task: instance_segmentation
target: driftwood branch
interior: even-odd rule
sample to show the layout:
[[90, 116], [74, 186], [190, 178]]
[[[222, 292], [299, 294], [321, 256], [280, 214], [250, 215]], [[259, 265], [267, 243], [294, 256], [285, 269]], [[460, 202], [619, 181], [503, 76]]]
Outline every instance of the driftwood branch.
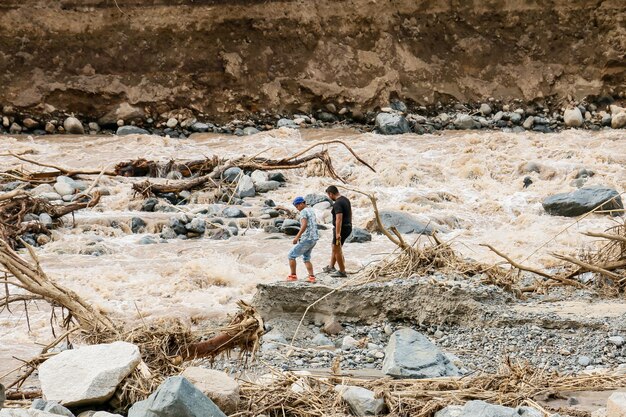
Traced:
[[[573, 257], [561, 254], [557, 254], [553, 253], [552, 256], [556, 257], [555, 258], [569, 262], [579, 266], [584, 270], [599, 273], [608, 277], [614, 280], [618, 281], [626, 277], [623, 277], [608, 270], [599, 266], [589, 264]], [[579, 271], [580, 273], [585, 271]]]

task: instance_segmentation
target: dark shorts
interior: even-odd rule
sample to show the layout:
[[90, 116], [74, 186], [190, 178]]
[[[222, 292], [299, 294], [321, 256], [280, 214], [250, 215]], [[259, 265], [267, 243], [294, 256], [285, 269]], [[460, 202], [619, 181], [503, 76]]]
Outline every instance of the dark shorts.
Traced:
[[[352, 231], [352, 227], [350, 226], [343, 226], [341, 230], [341, 245], [343, 245], [348, 237], [350, 236]], [[332, 244], [336, 246], [336, 234], [333, 228], [333, 235]]]

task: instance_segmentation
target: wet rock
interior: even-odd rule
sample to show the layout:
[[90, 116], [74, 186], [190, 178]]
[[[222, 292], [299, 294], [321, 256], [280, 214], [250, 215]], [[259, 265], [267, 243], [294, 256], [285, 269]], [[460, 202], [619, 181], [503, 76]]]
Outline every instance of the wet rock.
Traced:
[[223, 216], [227, 218], [242, 218], [247, 217], [245, 214], [241, 209], [233, 207], [226, 207], [222, 212], [222, 216]]
[[322, 329], [326, 334], [332, 335], [336, 335], [342, 332], [343, 331], [343, 327], [339, 321], [333, 318], [326, 321]]
[[509, 120], [514, 124], [518, 124], [521, 122], [522, 116], [521, 114], [517, 112], [512, 112], [514, 113], [509, 113]]
[[607, 401], [606, 413], [607, 417], [622, 417], [626, 416], [626, 392], [617, 392], [612, 394]]
[[583, 125], [584, 119], [580, 110], [578, 107], [568, 109], [564, 111], [564, 122], [566, 126], [571, 127], [579, 127]]
[[296, 236], [300, 230], [300, 227], [296, 226], [288, 226], [286, 227], [282, 227], [281, 230], [285, 235], [290, 236]]
[[190, 130], [197, 133], [199, 133], [208, 132], [211, 128], [208, 124], [200, 122], [196, 122], [192, 124], [191, 123]]
[[254, 135], [260, 132], [259, 130], [254, 127], [247, 127], [243, 129], [243, 135], [245, 136], [249, 136]]
[[379, 415], [385, 413], [386, 407], [384, 399], [380, 398], [377, 399], [374, 392], [361, 387], [353, 386], [337, 385], [334, 390], [339, 393], [344, 401], [348, 404], [353, 414], [360, 417], [374, 415]]
[[74, 414], [69, 410], [55, 401], [48, 401], [41, 399], [35, 399], [31, 405], [31, 409], [35, 410], [39, 410], [53, 414], [58, 415], [70, 417], [74, 417]]
[[197, 217], [188, 222], [185, 226], [187, 230], [188, 231], [193, 233], [204, 234], [206, 228], [205, 224], [205, 220]]
[[608, 338], [608, 342], [613, 345], [620, 347], [624, 344], [624, 338], [620, 336], [613, 336]]
[[157, 241], [154, 237], [150, 236], [144, 236], [139, 240], [138, 244], [143, 245], [156, 244], [157, 242]]
[[119, 383], [134, 370], [141, 360], [139, 349], [135, 345], [124, 342], [113, 342], [115, 343], [87, 346], [72, 350], [66, 350], [47, 360], [39, 368], [39, 375], [42, 391], [46, 399], [56, 401], [68, 406], [73, 406], [103, 403], [110, 399]]
[[376, 116], [375, 123], [378, 133], [385, 135], [392, 135], [408, 133], [410, 132], [410, 128], [409, 124], [406, 119], [402, 116], [398, 114], [388, 113], [380, 113]]
[[98, 132], [101, 130], [99, 125], [97, 124], [99, 123], [91, 122], [88, 125], [90, 131], [94, 132]]
[[179, 219], [175, 218], [171, 218], [169, 221], [169, 227], [178, 235], [182, 234], [186, 234], [187, 230], [185, 226], [185, 223]]
[[579, 365], [585, 367], [591, 364], [592, 360], [592, 359], [587, 356], [582, 355], [584, 356], [578, 356], [577, 362]]
[[57, 201], [62, 199], [61, 195], [55, 192], [46, 192], [38, 195], [39, 198], [45, 199], [49, 201]]
[[372, 240], [371, 234], [367, 230], [359, 228], [354, 228], [353, 227], [352, 232], [345, 242], [350, 243], [363, 243], [368, 242]]
[[[599, 187], [584, 187], [570, 193], [563, 193], [550, 196], [543, 200], [542, 205], [547, 213], [558, 216], [575, 217], [586, 213], [605, 202], [599, 210], [623, 209], [623, 204], [621, 198], [616, 190], [610, 188], [597, 186]], [[607, 201], [613, 199], [612, 201]]]
[[67, 134], [84, 134], [84, 128], [81, 122], [77, 118], [73, 117], [70, 117], [66, 118], [63, 124], [64, 129]]
[[138, 217], [133, 217], [131, 220], [131, 231], [134, 233], [138, 233], [143, 230], [143, 229], [146, 225], [146, 222], [142, 219]]
[[226, 169], [222, 175], [222, 178], [226, 181], [232, 183], [238, 181], [241, 174], [242, 174], [242, 170], [240, 168], [236, 167], [233, 167]]
[[232, 234], [228, 228], [221, 228], [211, 233], [209, 238], [212, 240], [227, 240], [231, 238]]
[[280, 183], [285, 183], [286, 181], [286, 179], [283, 173], [279, 172], [269, 173], [268, 180], [271, 181], [276, 181]]
[[136, 126], [132, 126], [128, 125], [130, 126], [122, 126], [117, 129], [116, 134], [116, 135], [120, 136], [131, 135], [146, 135], [150, 134], [150, 132], [144, 129], [140, 128]]
[[197, 367], [187, 367], [180, 376], [184, 377], [210, 399], [214, 402], [216, 406], [225, 413], [230, 415], [236, 412], [239, 402], [239, 394], [240, 388], [238, 383], [224, 372]]
[[453, 122], [454, 126], [458, 129], [467, 130], [478, 128], [480, 128], [480, 125], [477, 126], [477, 122], [470, 116], [466, 114], [460, 114], [456, 116]]
[[532, 129], [535, 120], [534, 116], [528, 116], [524, 122], [523, 123], [523, 128], [528, 130]]
[[453, 365], [445, 354], [425, 336], [409, 328], [403, 328], [394, 332], [391, 336], [385, 351], [385, 357], [382, 370], [387, 375], [400, 378], [432, 378], [446, 376], [457, 376], [460, 374], [456, 366]]
[[54, 189], [59, 195], [63, 196], [72, 195], [76, 190], [74, 185], [68, 182], [57, 180], [57, 182], [53, 185]]
[[45, 126], [44, 130], [45, 128], [46, 133], [52, 134], [56, 131], [56, 127], [53, 123], [49, 122], [46, 122]]
[[254, 183], [250, 177], [244, 174], [240, 179], [235, 190], [235, 195], [240, 198], [250, 197], [254, 197], [256, 194]]
[[151, 212], [155, 211], [155, 207], [159, 202], [160, 201], [156, 198], [152, 197], [145, 200], [144, 201], [140, 210], [143, 211], [147, 212]]
[[146, 400], [135, 403], [130, 409], [128, 413], [128, 417], [226, 417], [224, 413], [205, 395], [185, 378], [181, 376], [167, 378], [159, 387], [156, 391], [149, 396]]
[[[407, 234], [415, 233], [432, 235], [435, 230], [432, 224], [426, 224], [416, 219], [412, 215], [403, 212], [389, 211], [380, 211], [381, 220], [384, 227], [388, 229], [394, 225], [400, 233]], [[369, 221], [367, 229], [370, 231], [376, 231], [378, 232], [376, 223], [373, 221]]]
[[166, 123], [166, 126], [171, 129], [175, 128], [178, 124], [178, 120], [176, 118], [172, 117], [168, 119]]
[[262, 181], [255, 184], [255, 186], [256, 192], [260, 193], [264, 193], [276, 190], [280, 187], [280, 183], [276, 181]]

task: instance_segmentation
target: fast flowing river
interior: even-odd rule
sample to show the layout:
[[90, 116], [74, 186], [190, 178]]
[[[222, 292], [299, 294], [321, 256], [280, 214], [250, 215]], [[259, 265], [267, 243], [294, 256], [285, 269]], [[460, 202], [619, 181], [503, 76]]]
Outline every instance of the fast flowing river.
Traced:
[[[320, 141], [342, 140], [376, 169], [375, 174], [357, 162], [341, 145], [328, 146], [336, 169], [353, 187], [376, 194], [380, 209], [406, 211], [427, 222], [440, 225], [448, 231], [440, 236], [465, 256], [490, 263], [501, 260], [479, 244], [488, 243], [530, 266], [547, 267], [556, 264], [549, 252], [576, 252], [594, 244], [579, 232], [605, 229], [622, 220], [594, 214], [575, 224], [575, 219], [546, 215], [540, 201], [551, 194], [576, 190], [572, 182], [579, 169], [585, 168], [596, 173], [584, 185], [603, 185], [626, 191], [626, 141], [623, 131], [588, 132], [573, 129], [556, 134], [473, 132], [451, 132], [439, 135], [386, 136], [357, 133], [351, 130], [295, 130], [284, 128], [247, 137], [202, 134], [183, 140], [151, 136], [97, 136], [1, 137], [0, 153], [15, 152], [35, 160], [71, 168], [101, 169], [132, 158], [190, 160], [216, 155], [223, 157], [258, 154], [272, 158], [284, 158]], [[250, 229], [226, 241], [192, 239], [145, 245], [138, 242], [146, 234], [131, 234], [110, 226], [112, 220], [127, 224], [134, 215], [147, 221], [147, 234], [155, 235], [159, 225], [177, 213], [138, 213], [141, 199], [132, 195], [131, 184], [144, 178], [104, 178], [99, 183], [111, 191], [94, 209], [81, 211], [66, 220], [67, 227], [55, 230], [52, 242], [37, 250], [45, 273], [108, 313], [134, 320], [173, 316], [192, 321], [221, 320], [235, 309], [236, 300], [252, 298], [256, 284], [284, 279], [288, 272], [286, 257], [292, 238], [271, 239], [262, 230]], [[0, 313], [0, 377], [15, 365], [14, 356], [26, 359], [39, 348], [35, 344], [50, 341], [49, 312], [44, 306], [29, 306], [30, 333], [27, 328], [24, 307]], [[249, 199], [253, 206], [260, 206], [267, 197], [286, 207], [296, 195], [320, 193], [335, 180], [313, 175], [311, 169], [285, 171], [288, 183], [275, 192]], [[382, 236], [374, 236], [371, 243], [345, 245], [348, 271], [354, 271], [393, 250], [393, 246]], [[373, 216], [368, 198], [346, 191], [354, 207], [354, 226], [363, 227]], [[317, 270], [326, 265], [330, 250], [330, 231], [324, 231], [312, 259]], [[34, 171], [41, 169], [8, 156], [0, 156], [1, 171], [20, 166]], [[181, 212], [201, 209], [202, 203], [180, 206]], [[85, 254], [85, 248], [98, 245], [100, 256]], [[523, 178], [529, 174], [534, 184], [523, 189]]]

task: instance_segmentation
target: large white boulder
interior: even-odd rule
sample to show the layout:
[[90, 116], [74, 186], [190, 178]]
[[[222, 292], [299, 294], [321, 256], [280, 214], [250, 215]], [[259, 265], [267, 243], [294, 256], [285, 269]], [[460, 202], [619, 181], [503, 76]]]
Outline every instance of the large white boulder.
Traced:
[[607, 399], [606, 416], [609, 417], [626, 417], [626, 392], [615, 392]]
[[224, 372], [197, 367], [189, 367], [180, 375], [184, 377], [216, 404], [225, 414], [234, 414], [237, 410], [239, 399], [239, 394], [240, 388], [238, 383]]
[[347, 402], [353, 414], [359, 417], [374, 415], [379, 415], [384, 413], [386, 409], [386, 405], [384, 399], [380, 398], [375, 398], [375, 393], [362, 387], [339, 385], [334, 388], [341, 396], [343, 400]]
[[566, 126], [571, 127], [579, 127], [583, 125], [584, 120], [581, 112], [578, 106], [570, 109], [565, 110], [564, 115], [564, 121]]
[[141, 360], [140, 352], [137, 346], [126, 342], [116, 342], [109, 344], [104, 344], [82, 347], [78, 349], [64, 351], [44, 362], [39, 369], [39, 378], [45, 399], [56, 401], [67, 406], [72, 406], [103, 403], [111, 398], [119, 383], [134, 370]]

